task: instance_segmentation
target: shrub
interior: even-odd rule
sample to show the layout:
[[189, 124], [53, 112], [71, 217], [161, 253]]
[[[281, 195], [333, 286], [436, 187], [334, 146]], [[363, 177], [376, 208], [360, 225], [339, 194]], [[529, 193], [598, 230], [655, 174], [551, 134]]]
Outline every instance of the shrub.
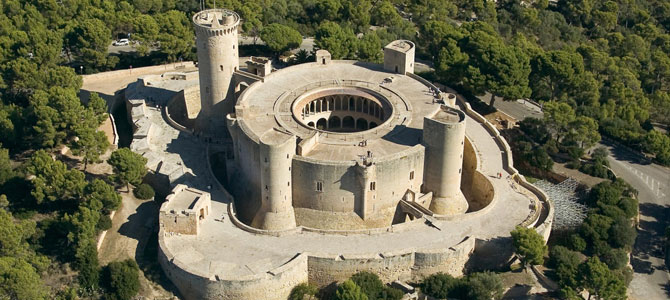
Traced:
[[369, 298], [374, 297], [378, 294], [377, 293], [383, 289], [384, 285], [383, 283], [376, 274], [370, 272], [362, 271], [351, 276], [351, 280], [363, 290], [367, 294]]
[[587, 244], [585, 240], [578, 234], [575, 233], [570, 236], [570, 245], [569, 245], [571, 250], [579, 252], [582, 252], [586, 250]]
[[382, 290], [380, 292], [376, 297], [377, 300], [400, 300], [404, 296], [404, 292], [398, 289], [392, 287], [386, 286], [384, 286]]
[[543, 264], [545, 255], [547, 251], [547, 247], [543, 238], [535, 229], [518, 226], [511, 233], [515, 250], [515, 252], [519, 257], [524, 266], [535, 264]]
[[577, 283], [577, 273], [580, 260], [578, 253], [567, 249], [566, 247], [560, 246], [556, 246], [550, 251], [549, 265], [555, 269], [559, 282], [562, 286], [576, 287]]
[[98, 221], [96, 228], [98, 232], [107, 230], [111, 228], [112, 226], [112, 221], [109, 215], [102, 215]]
[[489, 272], [482, 272], [480, 273], [474, 273], [468, 276], [467, 281], [468, 288], [467, 299], [482, 300], [501, 299], [503, 295], [503, 287], [501, 279], [495, 273]]
[[143, 183], [136, 187], [133, 192], [136, 198], [143, 200], [147, 200], [153, 198], [155, 195], [154, 189], [149, 185]]
[[613, 247], [618, 248], [626, 248], [630, 249], [634, 244], [637, 234], [636, 230], [632, 225], [630, 220], [626, 218], [621, 217], [616, 219], [612, 225], [609, 230], [609, 237], [608, 241]]
[[453, 290], [458, 287], [459, 283], [459, 279], [454, 278], [450, 275], [442, 273], [438, 273], [432, 275], [428, 277], [423, 281], [422, 288], [423, 292], [428, 295], [434, 297], [443, 299], [448, 297]]
[[318, 290], [319, 289], [315, 286], [307, 283], [301, 283], [293, 288], [289, 296], [289, 300], [303, 300], [305, 295], [308, 295], [313, 296], [317, 294]]
[[628, 262], [628, 254], [625, 250], [618, 248], [610, 248], [598, 257], [611, 269], [615, 270], [624, 268]]
[[338, 286], [335, 296], [335, 300], [368, 300], [367, 295], [362, 291], [360, 287], [355, 284], [352, 280], [345, 280], [342, 284]]
[[140, 287], [139, 276], [139, 268], [135, 261], [131, 259], [126, 259], [128, 260], [113, 262], [108, 264], [105, 271], [108, 293], [105, 297], [111, 300], [128, 300], [135, 296], [138, 292]]

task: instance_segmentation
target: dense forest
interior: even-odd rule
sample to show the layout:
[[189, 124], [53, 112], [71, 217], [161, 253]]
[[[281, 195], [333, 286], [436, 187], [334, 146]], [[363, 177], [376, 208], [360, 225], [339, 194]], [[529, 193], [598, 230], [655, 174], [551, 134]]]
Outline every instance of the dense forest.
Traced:
[[[579, 158], [604, 135], [645, 152], [658, 162], [670, 165], [670, 136], [652, 128], [670, 124], [670, 2], [661, 0], [595, 0], [523, 1], [449, 0], [278, 0], [220, 1], [206, 0], [206, 7], [223, 7], [237, 11], [242, 16], [242, 35], [270, 40], [275, 36], [314, 36], [316, 48], [328, 49], [335, 59], [348, 58], [380, 62], [382, 45], [399, 38], [416, 41], [420, 59], [433, 63], [436, 71], [424, 76], [457, 88], [465, 94], [482, 95], [487, 92], [506, 100], [529, 98], [544, 103], [546, 119], [526, 121], [523, 125], [532, 138], [527, 147], [554, 152], [566, 152]], [[82, 163], [97, 162], [110, 144], [96, 128], [105, 120], [105, 101], [95, 95], [84, 106], [78, 96], [83, 81], [77, 73], [92, 73], [127, 67], [143, 58], [146, 64], [196, 59], [190, 15], [201, 8], [196, 0], [0, 0], [0, 205], [0, 298], [23, 299], [116, 297], [101, 290], [97, 280], [110, 270], [101, 273], [93, 240], [97, 233], [110, 225], [105, 213], [118, 207], [120, 200], [114, 189], [131, 182], [120, 174], [91, 181], [83, 172], [53, 158], [57, 148], [65, 144], [83, 159]], [[64, 286], [45, 284], [45, 277], [71, 267], [78, 275], [77, 281]], [[107, 53], [113, 39], [130, 34], [136, 52], [131, 55]], [[142, 165], [129, 151], [119, 151], [109, 163]], [[120, 270], [137, 269], [129, 263], [111, 268]], [[275, 51], [287, 50], [282, 44], [267, 43]]]

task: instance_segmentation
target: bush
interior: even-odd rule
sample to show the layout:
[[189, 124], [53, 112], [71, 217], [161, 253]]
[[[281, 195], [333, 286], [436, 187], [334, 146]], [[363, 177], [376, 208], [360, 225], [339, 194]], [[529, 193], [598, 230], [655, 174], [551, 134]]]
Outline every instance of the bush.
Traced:
[[345, 280], [342, 284], [338, 286], [335, 296], [335, 300], [368, 300], [367, 295], [362, 291], [360, 287], [355, 284], [352, 280]]
[[515, 252], [519, 257], [524, 266], [543, 264], [545, 255], [547, 251], [547, 247], [543, 238], [535, 229], [518, 226], [511, 233], [513, 241]]
[[104, 231], [110, 229], [112, 226], [112, 221], [109, 215], [102, 215], [98, 221], [96, 228], [98, 232]]
[[350, 278], [354, 283], [360, 287], [362, 291], [366, 294], [369, 300], [382, 299], [389, 299], [387, 300], [396, 299], [400, 299], [404, 294], [400, 290], [384, 285], [383, 283], [376, 274], [369, 272], [364, 271], [355, 274]]
[[133, 192], [136, 198], [143, 200], [147, 200], [153, 198], [155, 195], [154, 189], [149, 185], [143, 183], [136, 187]]
[[556, 270], [556, 275], [561, 286], [577, 287], [577, 275], [578, 267], [581, 261], [577, 252], [571, 251], [562, 246], [556, 246], [550, 251], [549, 265]]
[[315, 286], [307, 283], [301, 283], [293, 288], [290, 294], [288, 299], [291, 300], [303, 300], [305, 295], [308, 295], [313, 296], [317, 294], [318, 290], [319, 289]]
[[422, 284], [422, 289], [424, 293], [430, 296], [442, 299], [446, 298], [451, 295], [456, 288], [460, 285], [459, 280], [455, 278], [450, 275], [442, 273], [438, 273], [430, 276], [425, 279]]
[[612, 270], [616, 270], [624, 268], [628, 262], [628, 253], [624, 249], [616, 248], [610, 248], [605, 252], [598, 257]]
[[501, 279], [495, 273], [489, 272], [482, 272], [480, 273], [474, 273], [468, 276], [467, 281], [468, 288], [467, 299], [482, 300], [501, 299], [503, 295], [503, 287]]
[[582, 252], [586, 250], [587, 244], [585, 240], [578, 234], [575, 233], [570, 236], [570, 245], [569, 245], [571, 250], [579, 252]]
[[128, 260], [113, 262], [107, 265], [105, 272], [105, 277], [109, 294], [106, 294], [106, 298], [112, 300], [128, 300], [135, 296], [138, 292], [140, 287], [139, 276], [139, 268], [135, 261], [131, 259], [126, 259]]

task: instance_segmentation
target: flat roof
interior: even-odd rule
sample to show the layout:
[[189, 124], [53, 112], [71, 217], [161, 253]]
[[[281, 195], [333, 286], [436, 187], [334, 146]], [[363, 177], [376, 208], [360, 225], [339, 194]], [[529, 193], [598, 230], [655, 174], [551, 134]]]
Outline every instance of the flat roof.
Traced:
[[404, 40], [397, 40], [388, 44], [385, 48], [391, 49], [395, 50], [399, 52], [406, 52], [410, 50], [415, 46], [412, 42]]
[[[237, 118], [245, 134], [256, 141], [266, 132], [273, 128], [281, 128], [303, 139], [310, 137], [316, 132], [320, 135], [318, 144], [304, 156], [314, 159], [329, 161], [348, 161], [357, 160], [359, 156], [370, 151], [378, 158], [407, 150], [419, 144], [422, 133], [424, 117], [433, 114], [440, 104], [435, 101], [435, 95], [427, 85], [409, 76], [384, 71], [382, 65], [352, 61], [334, 61], [329, 64], [307, 63], [285, 68], [266, 76], [263, 82], [256, 82], [246, 89], [240, 97], [236, 106]], [[302, 95], [322, 89], [328, 89], [342, 87], [343, 91], [350, 87], [360, 88], [383, 97], [389, 101], [394, 108], [393, 115], [388, 117], [386, 122], [373, 129], [351, 133], [338, 133], [318, 130], [308, 127], [295, 119], [291, 108], [294, 101]], [[386, 79], [391, 76], [395, 77], [390, 83]]]
[[197, 190], [189, 188], [186, 188], [181, 191], [176, 193], [172, 199], [168, 203], [166, 208], [169, 210], [181, 210], [192, 209], [195, 203], [202, 197], [204, 192], [201, 192]]

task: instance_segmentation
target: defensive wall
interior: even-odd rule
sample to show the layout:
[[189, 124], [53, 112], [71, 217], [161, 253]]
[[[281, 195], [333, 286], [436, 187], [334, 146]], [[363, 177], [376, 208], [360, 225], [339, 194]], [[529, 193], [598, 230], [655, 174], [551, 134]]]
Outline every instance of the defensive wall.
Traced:
[[400, 251], [392, 253], [363, 253], [355, 255], [300, 253], [281, 266], [267, 272], [244, 276], [236, 276], [232, 278], [226, 274], [218, 274], [208, 277], [207, 272], [197, 273], [185, 271], [193, 269], [174, 256], [165, 245], [164, 237], [165, 233], [161, 230], [159, 234], [159, 262], [168, 277], [177, 284], [181, 293], [185, 299], [287, 299], [293, 287], [299, 283], [308, 282], [321, 286], [346, 280], [352, 275], [361, 271], [376, 273], [384, 283], [399, 280], [417, 280], [438, 272], [446, 273], [455, 276], [462, 276], [464, 267], [475, 246], [475, 239], [467, 237], [457, 245], [442, 248]]

